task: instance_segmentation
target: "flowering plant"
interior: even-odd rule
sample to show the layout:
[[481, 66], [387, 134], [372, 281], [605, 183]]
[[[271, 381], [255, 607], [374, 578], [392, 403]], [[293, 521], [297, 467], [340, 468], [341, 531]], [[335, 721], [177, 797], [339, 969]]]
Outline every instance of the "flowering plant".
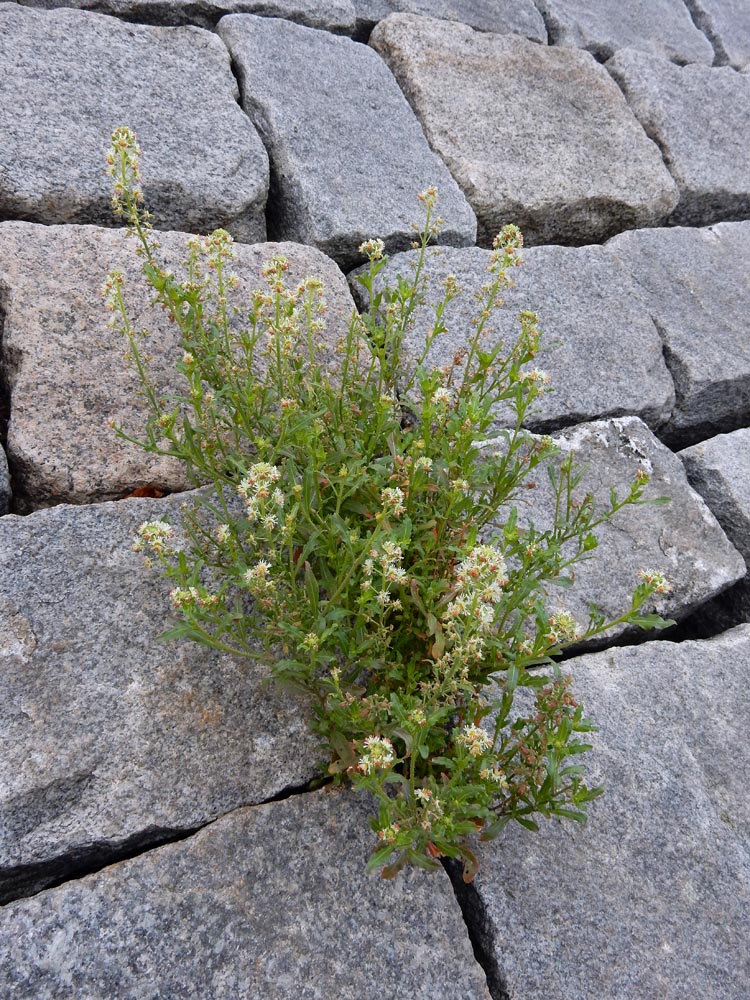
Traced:
[[[588, 804], [602, 789], [587, 787], [580, 761], [591, 725], [551, 657], [620, 623], [662, 627], [664, 620], [641, 612], [650, 594], [668, 587], [660, 573], [644, 574], [628, 610], [613, 623], [594, 610], [587, 625], [547, 608], [547, 591], [596, 546], [595, 529], [627, 505], [642, 503], [648, 475], [639, 474], [625, 496], [596, 511], [591, 495], [575, 496], [581, 477], [570, 455], [559, 461], [553, 441], [522, 430], [529, 407], [548, 388], [546, 376], [530, 366], [538, 350], [539, 334], [534, 313], [521, 312], [519, 338], [510, 346], [484, 344], [490, 319], [521, 260], [521, 233], [507, 225], [494, 242], [486, 285], [465, 350], [439, 370], [426, 364], [431, 343], [442, 334], [444, 307], [461, 291], [449, 277], [421, 358], [404, 371], [402, 343], [424, 291], [425, 262], [438, 227], [433, 188], [421, 194], [427, 221], [417, 240], [414, 278], [381, 288], [378, 279], [386, 262], [382, 241], [371, 240], [361, 246], [370, 266], [357, 278], [370, 299], [369, 312], [353, 316], [333, 373], [320, 361], [326, 301], [320, 280], [310, 277], [292, 288], [286, 283], [287, 260], [277, 255], [261, 270], [265, 288], [254, 293], [244, 312], [230, 310], [232, 242], [226, 231], [189, 240], [185, 278], [179, 279], [159, 265], [148, 215], [141, 206], [137, 142], [128, 128], [116, 130], [108, 163], [115, 180], [114, 206], [137, 239], [146, 281], [181, 333], [185, 392], [178, 398], [163, 398], [152, 384], [139, 337], [128, 321], [119, 272], [110, 273], [104, 293], [125, 336], [150, 409], [142, 447], [185, 460], [200, 491], [179, 532], [163, 520], [142, 525], [135, 546], [159, 561], [174, 584], [170, 599], [180, 623], [167, 634], [268, 663], [275, 677], [308, 693], [315, 728], [329, 748], [328, 775], [373, 793], [379, 809], [371, 822], [377, 839], [370, 863], [391, 877], [407, 863], [433, 870], [441, 857], [462, 858], [467, 881], [477, 869], [471, 836], [495, 837], [511, 819], [535, 829], [535, 814], [584, 820]], [[537, 466], [548, 465], [557, 501], [553, 527], [544, 531], [520, 524], [513, 498]], [[498, 433], [493, 412], [500, 402], [515, 412], [515, 425]]]

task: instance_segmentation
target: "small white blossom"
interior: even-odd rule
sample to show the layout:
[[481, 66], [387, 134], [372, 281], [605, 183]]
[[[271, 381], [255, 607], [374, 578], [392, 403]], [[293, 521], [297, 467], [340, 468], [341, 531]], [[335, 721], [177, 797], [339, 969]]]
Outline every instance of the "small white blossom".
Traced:
[[374, 770], [389, 767], [395, 760], [394, 748], [390, 740], [386, 737], [368, 736], [364, 741], [364, 752], [359, 761], [359, 769], [364, 773], [369, 775]]
[[162, 520], [156, 520], [149, 522], [145, 522], [139, 527], [133, 547], [134, 551], [142, 552], [145, 545], [157, 554], [165, 554], [171, 550], [167, 543], [174, 533], [170, 524]]
[[369, 239], [361, 244], [358, 249], [361, 254], [368, 257], [371, 260], [378, 260], [382, 258], [385, 248], [384, 242], [380, 239]]
[[384, 488], [381, 492], [381, 499], [384, 511], [397, 517], [405, 513], [404, 494], [402, 490], [396, 486], [392, 488]]
[[641, 569], [638, 575], [641, 580], [648, 585], [653, 587], [656, 594], [667, 594], [671, 592], [673, 588], [662, 572], [654, 570], [647, 570]]
[[479, 757], [492, 746], [492, 740], [486, 731], [481, 727], [474, 725], [466, 725], [457, 740], [468, 749], [471, 756], [475, 757]]

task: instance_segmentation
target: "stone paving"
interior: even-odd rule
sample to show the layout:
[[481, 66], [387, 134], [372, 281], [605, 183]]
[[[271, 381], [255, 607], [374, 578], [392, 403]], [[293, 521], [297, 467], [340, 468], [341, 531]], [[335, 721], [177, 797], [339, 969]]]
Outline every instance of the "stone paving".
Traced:
[[[28, 0], [0, 4], [0, 808], [0, 997], [102, 1000], [276, 998], [550, 1000], [745, 1000], [750, 973], [750, 819], [746, 792], [750, 630], [750, 12], [744, 0], [231, 0]], [[529, 430], [551, 433], [586, 464], [586, 485], [595, 493], [645, 467], [672, 504], [643, 508], [602, 533], [596, 559], [581, 566], [570, 601], [584, 615], [586, 598], [617, 612], [640, 566], [663, 570], [675, 586], [658, 609], [681, 624], [660, 641], [618, 632], [565, 664], [599, 728], [591, 766], [607, 790], [582, 829], [547, 823], [537, 835], [516, 827], [480, 850], [481, 872], [469, 887], [454, 872], [406, 873], [390, 883], [366, 875], [368, 803], [348, 793], [310, 790], [323, 753], [306, 729], [307, 706], [231, 656], [155, 640], [166, 625], [165, 586], [128, 547], [134, 526], [165, 513], [179, 521], [183, 470], [116, 440], [110, 421], [137, 432], [143, 413], [120, 343], [106, 326], [99, 286], [113, 263], [123, 268], [130, 297], [139, 263], [111, 213], [103, 159], [114, 126], [131, 124], [144, 146], [144, 186], [170, 266], [179, 267], [186, 233], [227, 227], [237, 240], [240, 295], [256, 287], [260, 263], [282, 248], [293, 278], [315, 273], [327, 286], [329, 354], [361, 301], [355, 277], [361, 240], [381, 236], [393, 255], [382, 277], [409, 273], [417, 191], [433, 183], [441, 192], [442, 246], [428, 259], [429, 291], [408, 335], [410, 352], [423, 346], [440, 280], [455, 273], [467, 295], [451, 303], [431, 360], [441, 365], [462, 349], [494, 232], [508, 221], [521, 225], [530, 246], [494, 332], [511, 341], [520, 309], [536, 309], [545, 340], [540, 360], [556, 387], [528, 418]], [[161, 315], [139, 305], [161, 386], [173, 386], [177, 339]], [[521, 513], [543, 526], [552, 500], [541, 481]], [[176, 494], [159, 499], [127, 498], [140, 487]]]

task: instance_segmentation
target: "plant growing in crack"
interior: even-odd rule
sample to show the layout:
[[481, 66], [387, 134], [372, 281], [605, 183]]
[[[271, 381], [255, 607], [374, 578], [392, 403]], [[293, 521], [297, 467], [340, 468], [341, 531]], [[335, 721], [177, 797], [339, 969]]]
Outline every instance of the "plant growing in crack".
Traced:
[[[372, 794], [378, 807], [371, 823], [377, 838], [369, 866], [391, 877], [407, 864], [433, 870], [441, 857], [462, 858], [467, 881], [477, 870], [471, 837], [493, 838], [512, 820], [535, 830], [537, 816], [585, 820], [588, 803], [602, 791], [587, 786], [580, 760], [592, 725], [552, 657], [621, 623], [662, 628], [667, 622], [642, 610], [651, 595], [669, 587], [660, 573], [643, 573], [628, 609], [612, 622], [593, 608], [587, 624], [548, 609], [548, 590], [569, 583], [569, 569], [596, 549], [595, 531], [626, 506], [645, 503], [646, 472], [601, 510], [579, 488], [582, 474], [571, 456], [559, 456], [552, 440], [522, 430], [529, 407], [548, 388], [546, 375], [532, 367], [540, 339], [535, 314], [521, 312], [519, 336], [513, 345], [488, 343], [492, 316], [521, 259], [522, 234], [507, 225], [495, 240], [486, 284], [465, 349], [440, 370], [426, 364], [431, 343], [444, 332], [443, 310], [461, 290], [449, 277], [421, 358], [405, 371], [401, 344], [424, 291], [425, 262], [439, 225], [433, 188], [420, 195], [426, 215], [412, 278], [381, 289], [377, 280], [387, 260], [379, 239], [362, 244], [370, 266], [357, 278], [369, 295], [370, 310], [352, 319], [333, 368], [323, 349], [325, 290], [314, 276], [291, 286], [286, 280], [287, 260], [275, 255], [262, 269], [263, 286], [242, 309], [232, 309], [232, 238], [224, 231], [189, 239], [182, 279], [162, 267], [139, 187], [139, 149], [129, 128], [116, 130], [107, 163], [114, 180], [114, 207], [136, 239], [147, 286], [180, 331], [185, 392], [177, 398], [161, 396], [150, 376], [141, 338], [128, 321], [120, 272], [111, 272], [105, 285], [107, 304], [126, 339], [150, 414], [141, 444], [149, 452], [183, 459], [196, 485], [208, 484], [187, 507], [180, 530], [162, 520], [142, 524], [135, 546], [157, 560], [172, 583], [171, 602], [180, 622], [165, 637], [190, 640], [268, 664], [275, 679], [305, 692], [312, 706], [312, 724], [329, 748], [328, 774]], [[553, 526], [543, 531], [520, 523], [515, 497], [538, 467], [547, 467], [556, 499]], [[501, 401], [513, 407], [516, 425], [498, 433], [492, 412]]]

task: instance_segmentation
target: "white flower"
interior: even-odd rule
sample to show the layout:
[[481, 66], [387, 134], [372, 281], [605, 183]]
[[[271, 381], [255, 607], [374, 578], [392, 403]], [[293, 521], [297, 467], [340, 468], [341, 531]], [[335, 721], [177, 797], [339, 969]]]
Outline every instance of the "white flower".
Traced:
[[481, 727], [474, 725], [466, 725], [457, 740], [464, 745], [469, 751], [470, 755], [474, 757], [479, 757], [492, 746], [492, 740], [486, 731]]
[[399, 487], [385, 488], [381, 491], [381, 499], [384, 511], [388, 512], [397, 517], [405, 513], [406, 508], [404, 504], [404, 493]]
[[133, 549], [140, 552], [146, 544], [155, 554], [162, 554], [170, 551], [167, 541], [173, 534], [173, 530], [170, 524], [162, 520], [157, 520], [149, 522], [145, 522], [139, 527]]
[[271, 568], [270, 562], [264, 560], [260, 560], [252, 567], [247, 569], [242, 577], [248, 585], [255, 586], [268, 580], [269, 575]]
[[572, 615], [563, 611], [552, 615], [548, 620], [549, 630], [547, 634], [548, 641], [556, 644], [561, 642], [575, 640], [582, 632], [581, 627]]
[[381, 239], [369, 239], [361, 244], [358, 249], [361, 254], [368, 257], [371, 260], [380, 260], [383, 256], [385, 245]]
[[641, 569], [638, 574], [645, 584], [653, 587], [656, 594], [665, 594], [670, 593], [673, 589], [671, 585], [660, 571], [652, 570], [647, 570]]
[[395, 755], [392, 743], [389, 739], [372, 735], [364, 739], [364, 752], [359, 761], [359, 768], [364, 774], [369, 774], [376, 769], [389, 767], [395, 760]]

